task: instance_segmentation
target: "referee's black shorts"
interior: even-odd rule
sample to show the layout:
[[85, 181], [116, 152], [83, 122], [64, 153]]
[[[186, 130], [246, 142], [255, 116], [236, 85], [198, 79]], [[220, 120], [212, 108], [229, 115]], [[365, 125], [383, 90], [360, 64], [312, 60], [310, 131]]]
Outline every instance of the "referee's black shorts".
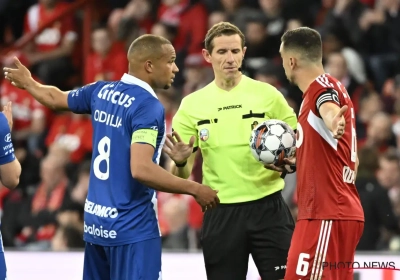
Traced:
[[287, 258], [295, 223], [280, 191], [255, 201], [231, 204], [220, 204], [217, 208], [205, 211], [201, 239], [207, 275], [207, 280], [246, 280], [249, 258], [249, 254], [251, 254], [263, 280], [274, 280], [283, 279], [285, 274]]

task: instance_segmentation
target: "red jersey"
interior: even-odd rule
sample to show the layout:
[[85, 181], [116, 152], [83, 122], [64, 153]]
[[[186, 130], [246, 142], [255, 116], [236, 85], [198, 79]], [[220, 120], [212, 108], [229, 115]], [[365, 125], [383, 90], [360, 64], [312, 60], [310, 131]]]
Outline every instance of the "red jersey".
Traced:
[[[323, 74], [316, 78], [310, 85], [303, 95], [303, 99], [298, 118], [296, 150], [298, 215], [298, 220], [308, 219], [339, 220], [351, 220], [364, 221], [364, 215], [357, 190], [354, 183], [355, 179], [355, 165], [357, 157], [357, 151], [354, 107], [345, 87], [336, 79], [328, 74]], [[320, 106], [326, 102], [332, 102], [341, 107], [347, 104], [348, 108], [344, 115], [346, 121], [345, 132], [341, 139], [334, 139], [332, 133], [326, 126], [319, 113]]]
[[86, 59], [85, 64], [85, 68], [84, 83], [87, 84], [97, 81], [102, 80], [106, 80], [111, 81], [120, 79], [124, 73], [128, 71], [128, 61], [126, 57], [126, 53], [124, 49], [118, 44], [114, 44], [110, 50], [110, 51], [105, 57], [101, 57], [99, 54], [92, 52]]
[[90, 118], [82, 116], [75, 116], [75, 118], [69, 113], [56, 116], [51, 126], [48, 134], [45, 140], [45, 143], [48, 147], [55, 142], [57, 142], [66, 148], [71, 153], [70, 158], [71, 162], [75, 163], [79, 163], [83, 160], [84, 156], [92, 150], [92, 136], [93, 130]]
[[13, 131], [19, 131], [25, 129], [30, 128], [33, 118], [45, 117], [48, 126], [50, 124], [50, 120], [52, 115], [52, 111], [41, 104], [37, 101], [26, 91], [18, 88], [14, 86], [8, 81], [4, 79], [0, 86], [1, 102], [2, 105], [5, 105], [8, 101], [12, 101], [13, 123]]
[[[74, 28], [73, 20], [73, 16], [68, 16], [63, 19], [55, 21], [54, 24], [42, 31], [35, 39], [35, 43], [38, 51], [43, 52], [50, 51], [55, 49], [61, 45], [62, 41], [65, 37], [73, 40], [76, 39], [77, 35]], [[64, 10], [68, 8], [69, 4], [62, 2], [58, 2], [52, 11], [46, 11], [43, 5], [39, 4], [33, 5], [28, 11], [26, 15], [25, 22], [24, 32], [27, 33], [34, 32], [38, 29], [44, 24], [58, 17]]]

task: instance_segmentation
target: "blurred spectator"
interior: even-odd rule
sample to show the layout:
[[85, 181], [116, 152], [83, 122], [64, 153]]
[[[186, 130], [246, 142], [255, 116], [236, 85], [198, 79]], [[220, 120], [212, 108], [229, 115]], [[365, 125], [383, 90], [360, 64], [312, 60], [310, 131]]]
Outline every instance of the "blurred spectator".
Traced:
[[367, 135], [366, 139], [362, 141], [362, 140], [358, 142], [358, 148], [366, 147], [375, 148], [382, 152], [386, 151], [388, 148], [392, 139], [392, 121], [389, 115], [383, 112], [379, 112], [374, 115], [370, 121], [367, 127]]
[[367, 136], [367, 128], [370, 121], [375, 114], [379, 112], [383, 109], [383, 104], [378, 94], [371, 92], [369, 92], [361, 96], [359, 103], [359, 109], [358, 114], [356, 117], [356, 128], [358, 144], [359, 148], [361, 148], [360, 144], [364, 142]]
[[[27, 47], [23, 54], [23, 59], [31, 65], [34, 73], [46, 84], [54, 85], [60, 87], [66, 87], [66, 78], [71, 76], [73, 70], [72, 57], [77, 39], [77, 34], [75, 30], [73, 17], [69, 16], [57, 21], [45, 29], [35, 38], [34, 42]], [[69, 4], [58, 0], [39, 0], [39, 3], [30, 7], [25, 19], [25, 33], [29, 33], [37, 31], [42, 26], [55, 19], [67, 8]]]
[[157, 22], [152, 26], [151, 33], [152, 34], [164, 37], [168, 39], [169, 41], [173, 42], [175, 39], [177, 30], [176, 27], [172, 26], [162, 22]]
[[168, 249], [188, 249], [188, 226], [187, 222], [188, 218], [188, 205], [186, 196], [176, 196], [174, 195], [162, 204], [162, 210], [163, 218], [167, 228], [168, 229], [163, 237], [163, 248]]
[[70, 226], [65, 226], [67, 227], [59, 227], [56, 232], [51, 242], [51, 249], [54, 251], [67, 251], [73, 249], [80, 249], [84, 248], [84, 242], [82, 238], [82, 236], [83, 232], [74, 227]]
[[323, 60], [326, 61], [327, 57], [332, 53], [338, 52], [341, 53], [346, 61], [348, 71], [355, 80], [360, 84], [364, 84], [367, 80], [365, 67], [364, 62], [360, 54], [359, 54], [352, 48], [348, 46], [348, 40], [346, 37], [347, 35], [344, 30], [336, 29], [333, 28], [325, 31], [322, 35], [323, 43]]
[[87, 84], [100, 80], [107, 81], [119, 80], [123, 74], [128, 72], [128, 62], [126, 58], [126, 50], [119, 44], [114, 43], [111, 35], [109, 31], [106, 27], [101, 26], [96, 28], [92, 32], [92, 51], [89, 56], [85, 60], [85, 68], [84, 83]]
[[213, 80], [212, 74], [212, 70], [209, 65], [204, 59], [201, 53], [197, 54], [188, 55], [185, 60], [184, 77], [186, 82], [183, 87], [183, 96], [185, 96], [204, 87], [206, 85]]
[[184, 81], [182, 72], [184, 68], [184, 60], [187, 55], [196, 54], [200, 53], [203, 47], [203, 42], [207, 31], [208, 17], [206, 8], [200, 0], [162, 0], [158, 10], [157, 17], [158, 21], [170, 26], [174, 26], [176, 29], [176, 35], [173, 41], [173, 44], [177, 52], [176, 64], [181, 71], [176, 74], [174, 85], [180, 87], [184, 84]]
[[287, 20], [285, 12], [287, 6], [285, 6], [283, 1], [277, 0], [259, 0], [259, 4], [263, 13], [267, 20], [267, 33], [271, 36], [275, 36], [279, 38], [284, 32], [286, 28], [286, 20]]
[[90, 118], [86, 115], [75, 114], [68, 112], [56, 116], [50, 128], [45, 141], [47, 147], [55, 149], [61, 149], [68, 153], [68, 158], [71, 163], [79, 164], [92, 149], [92, 127]]
[[209, 29], [214, 25], [220, 22], [223, 22], [228, 20], [228, 15], [223, 11], [215, 11], [210, 14], [208, 18], [208, 27]]
[[286, 31], [289, 31], [303, 26], [303, 24], [301, 20], [299, 19], [289, 19], [287, 22], [286, 27]]
[[55, 234], [57, 221], [56, 220], [57, 211], [62, 209], [63, 205], [70, 203], [70, 198], [67, 190], [68, 184], [68, 180], [65, 173], [65, 163], [55, 156], [47, 156], [41, 163], [41, 169], [40, 171], [41, 181], [33, 195], [29, 197], [21, 216], [21, 220], [23, 227], [19, 236], [17, 237], [19, 246], [28, 246], [26, 245], [39, 246], [42, 248], [49, 248], [51, 240]]
[[228, 16], [232, 16], [239, 13], [240, 9], [240, 8], [244, 6], [244, 0], [205, 0], [208, 10], [212, 12], [219, 11], [223, 10]]
[[361, 96], [366, 91], [364, 87], [356, 81], [356, 80], [350, 73], [346, 59], [342, 53], [331, 53], [326, 57], [325, 71], [340, 81], [340, 82], [347, 90], [348, 94], [349, 94], [354, 106], [354, 110], [357, 115], [359, 108], [359, 104]]
[[152, 4], [150, 0], [130, 0], [127, 5], [123, 8], [117, 8], [112, 11], [110, 15], [108, 20], [108, 24], [113, 34], [115, 34], [116, 39], [126, 41], [128, 45], [135, 39], [142, 34], [149, 33], [154, 22], [154, 18], [151, 13], [151, 8]]
[[244, 34], [246, 38], [246, 44], [247, 48], [245, 56], [245, 60], [246, 70], [249, 70], [253, 72], [257, 69], [267, 64], [269, 60], [271, 60], [275, 57], [279, 56], [279, 47], [281, 42], [279, 37], [270, 35], [265, 27], [265, 23], [262, 18], [255, 18], [247, 20], [246, 26]]
[[349, 44], [354, 47], [360, 50], [364, 50], [365, 46], [364, 33], [358, 23], [359, 17], [367, 10], [366, 6], [357, 0], [336, 0], [335, 6], [330, 10], [325, 19], [323, 26], [323, 30], [335, 29], [344, 30], [347, 38], [349, 38]]
[[378, 152], [373, 148], [364, 148], [358, 151], [360, 164], [359, 164], [356, 182], [356, 185], [364, 212], [365, 220], [364, 231], [360, 241], [357, 247], [357, 250], [372, 250], [383, 249], [378, 246], [385, 246], [387, 249], [388, 244], [383, 245], [380, 241], [383, 241], [382, 229], [384, 229], [392, 234], [399, 234], [399, 223], [394, 213], [391, 201], [388, 194], [388, 190], [384, 188], [380, 185], [375, 177], [378, 171], [381, 172], [385, 172], [379, 167]]
[[374, 10], [368, 10], [363, 13], [359, 19], [359, 24], [364, 32], [366, 32], [366, 36], [368, 43], [368, 52], [372, 55], [369, 59], [370, 66], [372, 71], [376, 89], [381, 91], [386, 78], [391, 77], [399, 70], [400, 60], [399, 56], [400, 50], [400, 0], [381, 0]]
[[16, 40], [23, 35], [23, 27], [25, 14], [30, 5], [31, 5], [35, 2], [32, 0], [0, 0], [0, 19], [1, 17], [0, 26], [0, 47], [4, 44], [8, 44]]
[[[14, 142], [16, 149], [25, 149], [22, 147], [27, 147], [26, 152], [40, 157], [42, 153], [42, 145], [41, 141], [46, 129], [51, 122], [52, 114], [51, 110], [42, 105], [37, 101], [26, 91], [13, 86], [10, 82], [4, 79], [1, 84], [0, 90], [2, 107], [8, 102], [11, 101], [13, 105], [13, 130], [12, 130]], [[17, 156], [21, 153], [17, 152]]]
[[83, 209], [86, 199], [88, 190], [90, 174], [91, 166], [91, 162], [90, 160], [86, 160], [81, 163], [78, 170], [77, 171], [77, 182], [71, 191], [71, 201], [76, 204], [80, 205]]
[[176, 52], [183, 52], [186, 54], [192, 54], [201, 52], [205, 35], [207, 31], [207, 13], [205, 8], [201, 2], [196, 0], [162, 0], [158, 12], [158, 21], [171, 26], [175, 26], [177, 29], [177, 34], [175, 40], [173, 41]]

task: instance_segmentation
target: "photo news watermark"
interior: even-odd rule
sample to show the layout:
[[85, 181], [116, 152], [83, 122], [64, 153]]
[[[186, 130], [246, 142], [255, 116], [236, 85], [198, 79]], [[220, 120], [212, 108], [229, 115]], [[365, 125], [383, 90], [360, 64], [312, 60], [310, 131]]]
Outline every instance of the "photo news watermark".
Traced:
[[396, 266], [396, 264], [394, 261], [384, 262], [375, 261], [367, 262], [360, 262], [354, 261], [356, 262], [322, 262], [322, 266], [324, 270], [350, 269], [352, 270], [365, 269], [372, 269], [387, 270], [391, 270], [400, 271], [400, 266]]

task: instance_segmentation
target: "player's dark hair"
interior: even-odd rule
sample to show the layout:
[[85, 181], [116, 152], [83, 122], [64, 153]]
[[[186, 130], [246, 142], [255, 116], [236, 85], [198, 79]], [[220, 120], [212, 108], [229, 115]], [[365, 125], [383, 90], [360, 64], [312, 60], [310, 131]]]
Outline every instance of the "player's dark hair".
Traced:
[[157, 55], [161, 53], [162, 53], [162, 46], [165, 45], [172, 45], [170, 41], [167, 39], [161, 36], [149, 34], [146, 34], [139, 37], [132, 42], [129, 48], [128, 53], [128, 58], [135, 55], [143, 57], [150, 55]]
[[301, 27], [285, 32], [281, 39], [283, 46], [284, 51], [291, 51], [299, 53], [303, 58], [309, 61], [314, 62], [318, 62], [322, 61], [322, 42], [320, 34], [316, 30], [306, 27]]
[[245, 44], [245, 37], [238, 27], [228, 22], [221, 22], [212, 26], [208, 31], [206, 35], [204, 43], [205, 43], [205, 49], [211, 54], [213, 50], [214, 46], [213, 42], [214, 38], [222, 36], [229, 36], [236, 35], [236, 34], [240, 36], [242, 43], [242, 49], [244, 48]]

